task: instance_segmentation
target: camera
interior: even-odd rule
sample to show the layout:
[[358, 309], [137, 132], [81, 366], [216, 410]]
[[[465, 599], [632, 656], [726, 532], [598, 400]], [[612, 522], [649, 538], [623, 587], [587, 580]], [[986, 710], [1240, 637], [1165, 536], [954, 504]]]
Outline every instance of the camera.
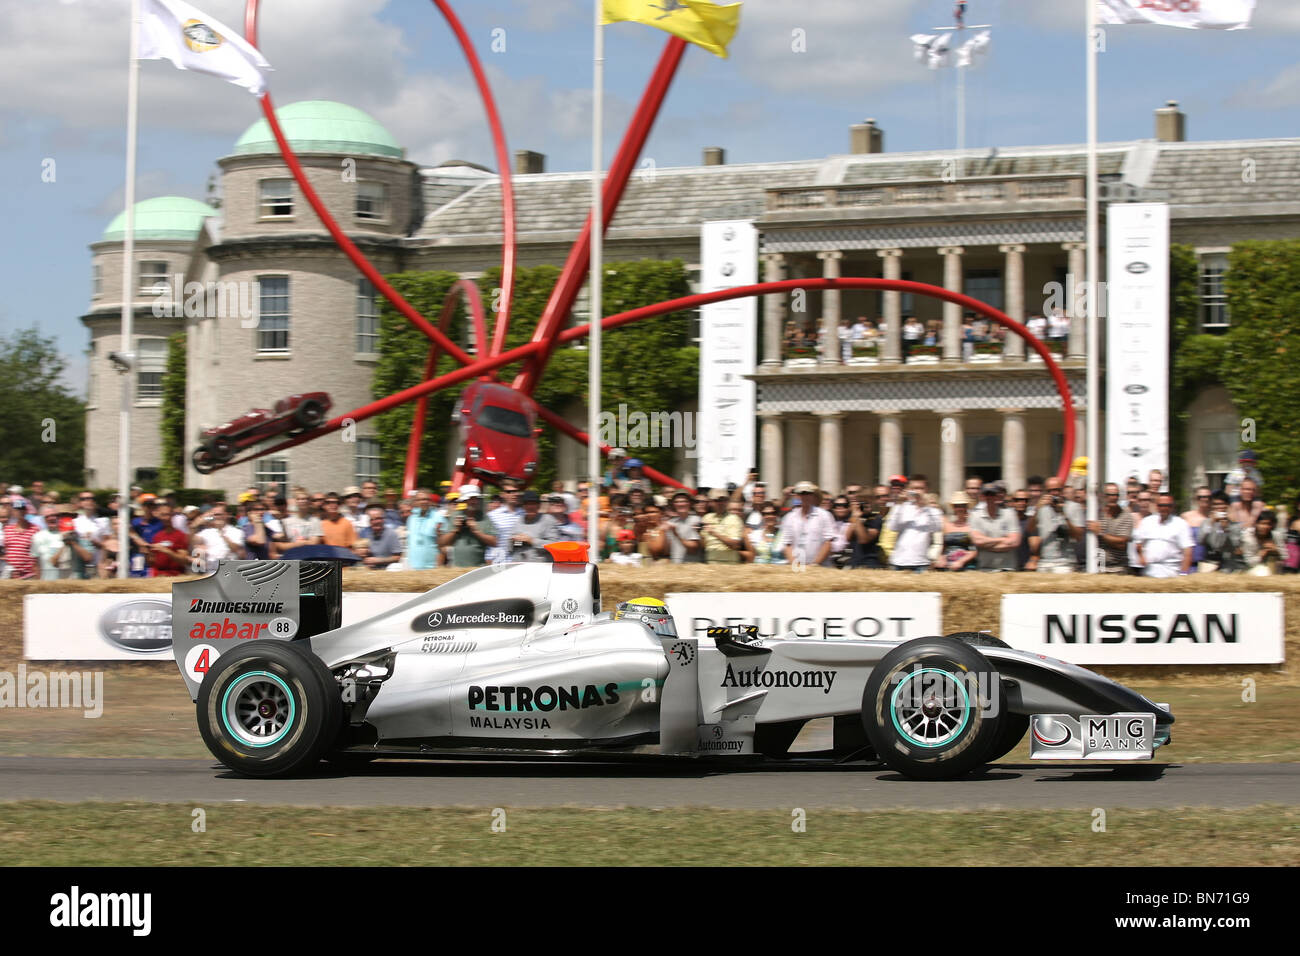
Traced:
[[133, 370], [134, 366], [134, 354], [127, 352], [110, 351], [107, 356], [116, 371], [120, 373], [127, 373]]

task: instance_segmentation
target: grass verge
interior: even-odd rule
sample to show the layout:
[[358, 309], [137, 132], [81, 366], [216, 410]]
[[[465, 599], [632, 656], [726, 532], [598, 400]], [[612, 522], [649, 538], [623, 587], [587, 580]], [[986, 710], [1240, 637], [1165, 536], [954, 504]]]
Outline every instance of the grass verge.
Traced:
[[1103, 833], [1089, 811], [881, 812], [814, 810], [806, 815], [804, 832], [796, 832], [791, 812], [685, 808], [669, 810], [539, 810], [386, 808], [382, 810], [276, 808], [247, 805], [206, 808], [203, 832], [196, 832], [195, 808], [184, 805], [25, 802], [0, 805], [0, 849], [12, 864], [42, 866], [166, 865], [470, 865], [653, 866], [676, 865], [1177, 866], [1300, 865], [1300, 808], [1108, 810]]

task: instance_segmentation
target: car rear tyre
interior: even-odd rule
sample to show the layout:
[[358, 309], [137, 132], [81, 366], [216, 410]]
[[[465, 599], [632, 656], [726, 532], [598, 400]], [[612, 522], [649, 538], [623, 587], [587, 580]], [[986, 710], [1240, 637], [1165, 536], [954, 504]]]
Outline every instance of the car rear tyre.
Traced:
[[295, 422], [302, 428], [306, 429], [316, 427], [324, 420], [325, 410], [320, 402], [312, 400], [303, 403], [296, 411], [294, 417]]
[[200, 733], [211, 754], [232, 770], [253, 777], [287, 776], [311, 768], [334, 743], [344, 719], [337, 683], [321, 661], [309, 652], [283, 641], [262, 640], [221, 653], [205, 676], [198, 693], [197, 712]]
[[865, 732], [880, 759], [897, 772], [918, 779], [953, 779], [986, 762], [997, 736], [1005, 709], [1005, 696], [999, 675], [986, 658], [963, 641], [934, 637], [909, 641], [891, 650], [872, 670], [864, 689], [862, 712]]
[[194, 451], [191, 459], [193, 466], [197, 472], [204, 475], [209, 474], [214, 470], [215, 464], [211, 456], [206, 449], [198, 449]]

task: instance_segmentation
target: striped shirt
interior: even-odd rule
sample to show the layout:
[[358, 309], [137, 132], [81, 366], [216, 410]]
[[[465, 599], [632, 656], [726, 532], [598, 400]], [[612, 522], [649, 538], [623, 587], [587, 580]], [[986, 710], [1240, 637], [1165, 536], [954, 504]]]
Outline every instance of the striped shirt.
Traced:
[[33, 538], [41, 529], [31, 524], [24, 528], [16, 524], [10, 524], [3, 527], [4, 541], [4, 559], [12, 570], [12, 577], [16, 579], [29, 579], [36, 577], [35, 561], [31, 553], [31, 543]]

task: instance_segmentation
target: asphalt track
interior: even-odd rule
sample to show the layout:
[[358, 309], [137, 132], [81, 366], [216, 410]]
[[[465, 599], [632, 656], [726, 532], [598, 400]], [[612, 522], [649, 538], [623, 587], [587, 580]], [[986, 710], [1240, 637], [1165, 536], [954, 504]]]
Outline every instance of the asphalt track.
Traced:
[[787, 764], [750, 769], [715, 761], [704, 764], [657, 760], [618, 763], [486, 761], [383, 761], [344, 774], [325, 767], [312, 775], [288, 780], [256, 780], [239, 777], [208, 760], [0, 757], [0, 800], [129, 801], [207, 805], [236, 802], [305, 806], [675, 807], [696, 806], [743, 809], [836, 808], [860, 809], [1077, 808], [1107, 807], [1164, 808], [1187, 806], [1238, 807], [1262, 804], [1300, 805], [1300, 764], [1161, 764], [1070, 766], [1000, 764], [956, 782], [910, 781], [891, 771], [865, 765], [821, 766]]

